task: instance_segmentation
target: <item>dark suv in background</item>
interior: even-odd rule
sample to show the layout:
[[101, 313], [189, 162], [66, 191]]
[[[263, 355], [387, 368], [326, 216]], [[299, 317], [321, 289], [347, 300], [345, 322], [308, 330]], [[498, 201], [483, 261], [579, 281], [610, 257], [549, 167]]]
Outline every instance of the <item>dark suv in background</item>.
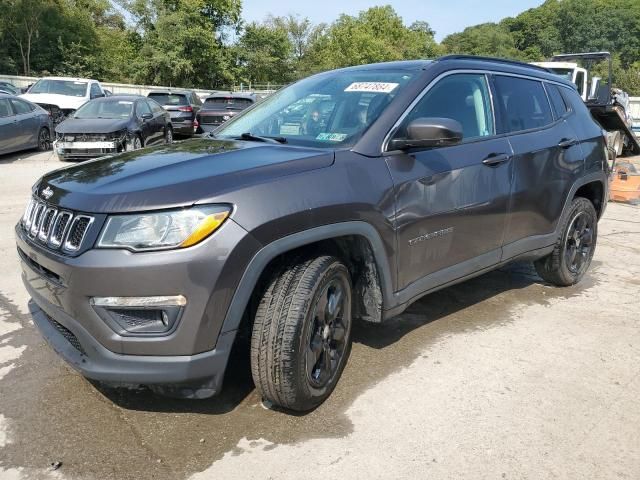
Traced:
[[220, 392], [231, 349], [240, 339], [249, 338], [252, 376], [264, 399], [290, 410], [310, 410], [330, 396], [349, 357], [354, 320], [380, 323], [400, 313], [416, 299], [516, 260], [532, 260], [543, 281], [562, 287], [582, 280], [594, 255], [599, 220], [606, 206], [608, 179], [606, 139], [572, 84], [541, 68], [515, 62], [453, 55], [432, 61], [411, 61], [359, 66], [315, 75], [285, 88], [221, 126], [214, 136], [128, 153], [48, 173], [34, 185], [31, 199], [15, 231], [25, 286], [39, 309], [32, 310], [34, 322], [55, 350], [86, 377], [108, 383], [145, 384], [171, 395], [201, 398]]
[[195, 91], [189, 90], [172, 90], [155, 90], [148, 93], [147, 97], [154, 100], [170, 113], [171, 121], [175, 135], [180, 135], [189, 137], [194, 135], [198, 128], [197, 117], [198, 113], [202, 107], [202, 103]]
[[232, 93], [226, 94], [215, 94], [208, 96], [205, 100], [201, 110], [198, 114], [198, 120], [200, 127], [200, 133], [204, 133], [213, 131], [219, 126], [255, 103], [257, 98], [254, 94]]

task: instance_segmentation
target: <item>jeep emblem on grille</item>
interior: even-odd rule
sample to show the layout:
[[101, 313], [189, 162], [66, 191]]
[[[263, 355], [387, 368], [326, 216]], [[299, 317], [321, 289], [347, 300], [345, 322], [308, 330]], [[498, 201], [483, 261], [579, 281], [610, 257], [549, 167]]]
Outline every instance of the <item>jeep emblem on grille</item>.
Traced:
[[46, 199], [49, 199], [53, 194], [54, 193], [51, 187], [47, 186], [46, 188], [41, 191], [41, 195]]

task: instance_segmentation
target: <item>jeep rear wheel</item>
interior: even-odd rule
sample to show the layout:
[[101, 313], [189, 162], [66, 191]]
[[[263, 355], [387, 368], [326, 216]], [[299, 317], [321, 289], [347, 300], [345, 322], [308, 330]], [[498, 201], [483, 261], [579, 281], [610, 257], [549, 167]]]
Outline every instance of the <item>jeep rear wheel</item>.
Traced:
[[582, 279], [590, 264], [595, 251], [597, 236], [597, 214], [593, 205], [588, 199], [579, 197], [574, 199], [567, 215], [563, 220], [563, 228], [552, 253], [545, 257], [535, 261], [535, 269], [542, 279], [552, 284], [560, 286], [569, 286], [577, 283]]
[[251, 343], [251, 365], [253, 379], [263, 398], [280, 407], [298, 411], [309, 411], [321, 404], [331, 393], [337, 384], [348, 358], [351, 346], [352, 302], [352, 287], [348, 270], [337, 258], [330, 256], [321, 256], [316, 258], [289, 263], [275, 273], [259, 303], [254, 322]]

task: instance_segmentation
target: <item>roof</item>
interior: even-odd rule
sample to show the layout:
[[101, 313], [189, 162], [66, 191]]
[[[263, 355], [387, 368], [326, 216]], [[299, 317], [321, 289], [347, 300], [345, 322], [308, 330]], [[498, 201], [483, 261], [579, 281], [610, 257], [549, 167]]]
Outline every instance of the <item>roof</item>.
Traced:
[[428, 60], [409, 60], [385, 62], [353, 66], [340, 69], [345, 71], [354, 70], [422, 70], [432, 64], [434, 60]]
[[129, 94], [123, 93], [125, 94], [118, 94], [105, 97], [100, 97], [94, 100], [104, 101], [116, 100], [130, 100], [145, 99], [146, 97], [136, 94]]
[[240, 93], [227, 93], [221, 92], [223, 93], [214, 93], [206, 96], [205, 100], [212, 98], [232, 98], [245, 99], [256, 100], [256, 94]]
[[156, 89], [150, 90], [147, 96], [150, 94], [154, 93], [165, 94], [188, 94], [193, 93], [193, 90], [175, 88], [177, 89]]
[[69, 81], [88, 82], [98, 82], [97, 80], [93, 79], [82, 78], [70, 77], [59, 77], [52, 76], [48, 77], [43, 77], [37, 80], [62, 80]]

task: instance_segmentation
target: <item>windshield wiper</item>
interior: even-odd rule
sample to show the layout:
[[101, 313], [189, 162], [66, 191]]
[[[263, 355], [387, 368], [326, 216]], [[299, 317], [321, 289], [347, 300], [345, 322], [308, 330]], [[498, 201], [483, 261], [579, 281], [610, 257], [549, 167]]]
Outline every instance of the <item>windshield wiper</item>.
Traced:
[[276, 136], [272, 137], [268, 136], [262, 136], [254, 135], [249, 132], [245, 132], [240, 135], [239, 139], [247, 141], [253, 141], [269, 143], [276, 143], [283, 144], [287, 143], [287, 139], [284, 137], [280, 137]]

